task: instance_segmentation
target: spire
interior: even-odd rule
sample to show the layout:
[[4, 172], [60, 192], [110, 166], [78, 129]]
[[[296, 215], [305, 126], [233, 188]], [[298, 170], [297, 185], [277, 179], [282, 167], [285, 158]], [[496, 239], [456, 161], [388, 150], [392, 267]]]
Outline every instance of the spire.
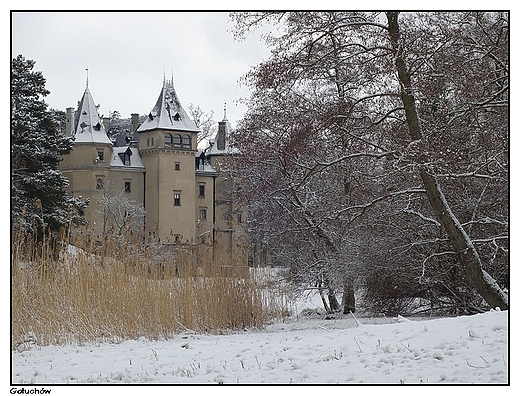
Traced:
[[106, 133], [103, 123], [98, 113], [97, 108], [88, 87], [88, 73], [87, 75], [87, 85], [84, 93], [74, 117], [74, 131], [75, 143], [99, 143], [112, 144]]
[[88, 66], [86, 69], [86, 88], [88, 89], [89, 78], [88, 77]]
[[192, 132], [198, 133], [200, 130], [190, 118], [182, 106], [173, 85], [173, 81], [164, 80], [163, 81], [163, 87], [155, 105], [146, 119], [137, 130], [139, 132], [156, 129], [174, 130]]
[[226, 106], [227, 106], [226, 102], [224, 102], [224, 116], [223, 121], [227, 121], [227, 110]]

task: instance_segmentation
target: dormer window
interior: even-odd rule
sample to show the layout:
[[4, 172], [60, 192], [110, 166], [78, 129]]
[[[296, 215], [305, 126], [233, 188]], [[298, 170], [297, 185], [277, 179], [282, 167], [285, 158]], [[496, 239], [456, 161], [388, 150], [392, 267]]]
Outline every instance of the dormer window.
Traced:
[[128, 148], [125, 152], [121, 153], [119, 153], [119, 158], [120, 156], [121, 160], [125, 166], [130, 166], [131, 164], [131, 157], [132, 153], [130, 148]]
[[81, 132], [79, 133], [83, 133], [85, 128], [89, 125], [83, 121], [79, 126], [81, 127]]
[[180, 115], [178, 114], [180, 113], [176, 113], [173, 118], [174, 118], [175, 121], [180, 121], [181, 119]]
[[98, 122], [93, 128], [97, 131], [99, 131], [101, 128], [101, 124]]

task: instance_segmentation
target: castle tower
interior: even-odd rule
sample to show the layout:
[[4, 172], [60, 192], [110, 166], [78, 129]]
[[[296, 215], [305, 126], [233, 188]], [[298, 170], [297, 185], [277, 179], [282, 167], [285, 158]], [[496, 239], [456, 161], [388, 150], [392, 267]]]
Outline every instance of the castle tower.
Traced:
[[97, 107], [89, 90], [87, 80], [87, 86], [76, 111], [71, 108], [67, 108], [67, 135], [74, 138], [74, 147], [71, 153], [65, 155], [60, 166], [62, 172], [69, 180], [67, 191], [78, 197], [88, 198], [90, 202], [85, 211], [85, 217], [88, 229], [95, 233], [100, 233], [107, 230], [114, 220], [101, 202], [103, 195], [124, 193], [123, 199], [136, 204], [142, 204], [144, 197], [143, 188], [145, 170], [140, 158], [137, 148], [124, 147], [114, 148], [112, 142], [108, 137], [105, 125], [98, 113]]
[[70, 183], [67, 190], [76, 196], [89, 199], [91, 203], [86, 209], [85, 217], [90, 224], [98, 223], [96, 207], [92, 203], [96, 201], [96, 194], [107, 183], [112, 144], [106, 133], [104, 125], [99, 115], [92, 96], [89, 90], [87, 81], [86, 88], [76, 111], [67, 111], [70, 118], [67, 123], [68, 129], [67, 134], [74, 138], [74, 147], [72, 152], [64, 157], [61, 166], [62, 173], [68, 178]]
[[196, 197], [195, 158], [197, 151], [197, 135], [199, 129], [184, 110], [179, 100], [172, 81], [164, 80], [162, 88], [156, 103], [146, 119], [137, 129], [139, 137], [139, 148], [146, 171], [145, 190], [146, 230], [149, 236], [154, 236], [163, 244], [196, 244], [198, 237], [196, 228], [198, 207]]

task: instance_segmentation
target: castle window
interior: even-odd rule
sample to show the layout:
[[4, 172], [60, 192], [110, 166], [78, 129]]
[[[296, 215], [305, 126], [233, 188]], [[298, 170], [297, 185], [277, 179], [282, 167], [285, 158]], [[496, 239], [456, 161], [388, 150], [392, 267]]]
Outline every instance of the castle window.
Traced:
[[173, 145], [176, 146], [180, 146], [181, 144], [181, 136], [178, 134], [174, 134], [173, 139]]
[[154, 145], [154, 137], [152, 136], [153, 137], [148, 137], [147, 140], [147, 146], [149, 147]]
[[102, 150], [98, 150], [97, 153], [97, 159], [96, 157], [97, 162], [100, 162], [104, 161], [104, 151]]
[[127, 180], [125, 181], [124, 182], [124, 192], [127, 193], [131, 193], [131, 181]]
[[102, 176], [98, 176], [96, 182], [96, 189], [104, 189], [104, 183], [103, 178]]
[[180, 164], [179, 162], [175, 162], [174, 166], [174, 170], [176, 171], [180, 171], [181, 167], [180, 169]]
[[207, 220], [207, 208], [205, 207], [199, 207], [199, 220]]
[[164, 136], [164, 143], [165, 147], [171, 147], [173, 144], [173, 139], [171, 134], [167, 133]]
[[174, 206], [181, 206], [181, 192], [179, 191], [174, 191]]
[[182, 136], [182, 145], [186, 148], [191, 148], [191, 139], [190, 135], [186, 134]]
[[205, 196], [205, 183], [199, 183], [199, 195], [198, 193], [199, 198], [204, 198]]
[[181, 119], [180, 115], [178, 114], [180, 113], [176, 113], [174, 116], [174, 120], [176, 121], [180, 121]]

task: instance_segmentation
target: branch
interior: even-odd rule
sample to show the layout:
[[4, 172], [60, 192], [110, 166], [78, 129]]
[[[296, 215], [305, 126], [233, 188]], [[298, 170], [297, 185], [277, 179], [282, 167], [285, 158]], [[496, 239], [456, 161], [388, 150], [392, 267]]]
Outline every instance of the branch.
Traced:
[[333, 221], [338, 219], [340, 215], [348, 211], [360, 209], [362, 210], [359, 213], [353, 216], [348, 222], [348, 224], [352, 223], [355, 220], [363, 215], [366, 211], [368, 209], [378, 203], [387, 199], [396, 197], [397, 196], [405, 194], [421, 193], [422, 194], [426, 192], [424, 189], [416, 188], [412, 188], [387, 194], [379, 197], [365, 204], [361, 205], [356, 205], [347, 207], [342, 209], [337, 212], [334, 217], [325, 217], [324, 220], [328, 220]]
[[427, 222], [433, 223], [435, 225], [439, 227], [441, 227], [441, 224], [436, 220], [430, 217], [425, 216], [419, 212], [408, 209], [405, 209], [404, 212], [406, 213], [413, 214], [419, 217], [423, 220]]

